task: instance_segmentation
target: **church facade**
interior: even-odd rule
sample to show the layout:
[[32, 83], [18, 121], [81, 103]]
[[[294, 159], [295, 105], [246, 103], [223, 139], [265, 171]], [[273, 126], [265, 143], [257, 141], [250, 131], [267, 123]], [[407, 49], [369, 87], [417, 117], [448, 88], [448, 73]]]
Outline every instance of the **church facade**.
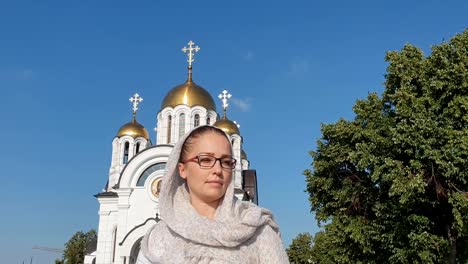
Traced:
[[225, 90], [219, 96], [222, 102], [223, 114], [219, 115], [216, 110], [216, 104], [209, 92], [192, 80], [192, 63], [194, 59], [194, 54], [200, 49], [191, 40], [186, 47], [182, 49], [188, 56], [188, 76], [186, 82], [171, 89], [162, 100], [160, 111], [156, 115], [155, 144], [151, 140], [147, 129], [136, 120], [138, 105], [144, 100], [137, 94], [130, 98], [133, 108], [133, 116], [130, 122], [120, 128], [112, 142], [112, 155], [107, 184], [103, 191], [95, 196], [99, 203], [99, 219], [97, 247], [85, 256], [85, 264], [108, 264], [112, 263], [125, 264], [134, 264], [140, 248], [140, 242], [145, 233], [164, 216], [159, 214], [158, 204], [161, 181], [169, 155], [175, 143], [186, 133], [195, 127], [202, 125], [212, 125], [220, 128], [228, 134], [232, 144], [234, 157], [238, 162], [233, 173], [235, 188], [235, 195], [240, 199], [258, 203], [258, 198], [256, 182], [256, 171], [249, 169], [249, 162], [243, 148], [243, 142], [238, 125], [227, 118], [228, 99], [232, 96]]

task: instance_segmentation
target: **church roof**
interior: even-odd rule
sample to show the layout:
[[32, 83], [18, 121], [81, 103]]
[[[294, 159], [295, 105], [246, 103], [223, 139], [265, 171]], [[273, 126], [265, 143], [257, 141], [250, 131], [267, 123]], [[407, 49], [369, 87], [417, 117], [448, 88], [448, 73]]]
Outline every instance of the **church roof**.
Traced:
[[232, 121], [226, 118], [228, 117], [224, 116], [223, 117], [223, 118], [219, 120], [214, 123], [214, 126], [219, 128], [228, 134], [231, 135], [235, 134], [240, 135], [240, 132], [238, 126]]
[[214, 123], [214, 126], [219, 128], [221, 129], [228, 134], [231, 135], [235, 134], [240, 135], [239, 126], [234, 122], [228, 119], [227, 116], [228, 100], [232, 95], [227, 92], [229, 91], [225, 90], [218, 96], [221, 99], [224, 113], [222, 119], [219, 120]]
[[193, 82], [191, 77], [191, 73], [189, 73], [189, 77], [186, 82], [182, 84], [177, 86], [170, 90], [163, 100], [161, 106], [161, 110], [167, 107], [174, 107], [178, 105], [187, 105], [191, 107], [195, 106], [199, 106], [216, 111], [216, 106], [214, 101], [212, 97], [209, 92], [202, 87]]
[[141, 137], [145, 138], [147, 140], [149, 139], [149, 135], [147, 130], [146, 130], [144, 126], [137, 122], [135, 118], [133, 118], [131, 122], [124, 124], [119, 130], [116, 136], [119, 137], [126, 136], [126, 135], [130, 136], [134, 138]]
[[134, 138], [141, 137], [145, 138], [147, 140], [149, 139], [149, 135], [147, 131], [144, 127], [143, 125], [139, 124], [136, 120], [136, 115], [138, 108], [139, 110], [138, 106], [143, 100], [138, 93], [135, 93], [129, 100], [132, 104], [133, 116], [132, 121], [123, 125], [119, 130], [117, 134], [117, 137], [128, 136], [130, 136]]
[[188, 58], [187, 60], [188, 64], [188, 78], [186, 82], [180, 85], [173, 88], [169, 92], [165, 97], [161, 105], [161, 110], [167, 107], [175, 107], [178, 105], [186, 105], [190, 107], [197, 106], [201, 106], [207, 109], [216, 111], [216, 106], [214, 101], [210, 94], [202, 87], [198, 85], [193, 82], [192, 77], [192, 62], [194, 62], [194, 57], [195, 53], [199, 51], [200, 47], [196, 45], [193, 41], [189, 41], [188, 46], [183, 48], [182, 47], [182, 51], [187, 54]]
[[115, 192], [109, 192], [105, 191], [107, 192], [102, 192], [95, 195], [93, 195], [97, 198], [102, 197], [118, 197], [118, 194]]

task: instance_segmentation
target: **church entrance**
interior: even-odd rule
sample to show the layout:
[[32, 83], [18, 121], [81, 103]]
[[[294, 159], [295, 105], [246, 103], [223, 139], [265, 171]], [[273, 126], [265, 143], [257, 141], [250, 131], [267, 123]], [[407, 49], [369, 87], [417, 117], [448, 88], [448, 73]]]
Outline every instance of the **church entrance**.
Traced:
[[135, 264], [140, 250], [140, 244], [143, 237], [141, 237], [136, 241], [132, 247], [130, 254], [129, 260], [129, 264]]

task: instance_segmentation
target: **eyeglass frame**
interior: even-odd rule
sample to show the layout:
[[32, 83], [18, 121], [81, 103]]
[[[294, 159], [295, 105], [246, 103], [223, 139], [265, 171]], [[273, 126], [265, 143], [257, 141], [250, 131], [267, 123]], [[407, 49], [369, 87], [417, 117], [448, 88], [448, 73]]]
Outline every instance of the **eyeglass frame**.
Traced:
[[[230, 157], [231, 158], [225, 157], [217, 158], [213, 156], [205, 154], [200, 154], [196, 156], [185, 160], [186, 161], [181, 161], [181, 163], [194, 162], [198, 163], [199, 167], [202, 169], [210, 169], [214, 167], [217, 161], [219, 161], [221, 168], [226, 169], [234, 170], [236, 166], [237, 162], [238, 161], [234, 158]], [[200, 157], [207, 157], [214, 158], [214, 162], [213, 162], [212, 166], [202, 166], [200, 162]], [[232, 163], [233, 164], [229, 167], [228, 168], [224, 167], [222, 161], [224, 159], [230, 159]]]

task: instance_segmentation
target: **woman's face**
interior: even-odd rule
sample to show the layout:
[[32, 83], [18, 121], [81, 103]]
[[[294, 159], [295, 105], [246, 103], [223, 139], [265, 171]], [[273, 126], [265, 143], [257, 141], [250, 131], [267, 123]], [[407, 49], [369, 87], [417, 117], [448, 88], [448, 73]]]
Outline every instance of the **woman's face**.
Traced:
[[[201, 168], [196, 160], [188, 162], [179, 163], [179, 173], [186, 181], [189, 189], [192, 202], [195, 199], [201, 202], [208, 203], [218, 202], [224, 196], [232, 178], [232, 169], [222, 168], [219, 160], [217, 160], [212, 168]], [[231, 146], [226, 137], [212, 132], [207, 132], [192, 140], [191, 150], [186, 155], [185, 160], [191, 159], [199, 155], [208, 155], [217, 158], [232, 158], [231, 151]]]

